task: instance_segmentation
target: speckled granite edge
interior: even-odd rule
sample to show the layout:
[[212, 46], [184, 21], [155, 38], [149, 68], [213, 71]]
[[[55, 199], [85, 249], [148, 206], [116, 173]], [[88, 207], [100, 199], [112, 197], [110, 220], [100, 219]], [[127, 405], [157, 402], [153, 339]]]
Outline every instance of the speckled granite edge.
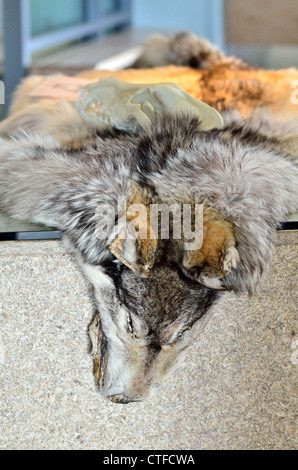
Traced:
[[0, 257], [3, 256], [41, 256], [45, 254], [50, 255], [62, 254], [66, 254], [66, 250], [60, 240], [48, 240], [44, 241], [14, 241], [0, 242]]
[[123, 406], [113, 404], [101, 398], [96, 389], [92, 373], [92, 360], [88, 352], [87, 326], [92, 317], [92, 306], [87, 287], [76, 265], [65, 254], [52, 254], [51, 247], [62, 250], [58, 242], [44, 242], [27, 244], [33, 247], [51, 252], [42, 256], [2, 256], [0, 264], [0, 347], [2, 343], [2, 362], [0, 358], [0, 448], [4, 450], [150, 450], [231, 449], [248, 450], [256, 449], [293, 450], [297, 447], [297, 319], [295, 315], [297, 303], [297, 246], [281, 245], [276, 251], [271, 267], [271, 275], [267, 276], [261, 292], [253, 298], [227, 293], [217, 305], [181, 367], [164, 382], [155, 396], [145, 402]]
[[290, 230], [288, 231], [279, 231], [278, 234], [278, 240], [277, 244], [280, 245], [294, 245], [298, 244], [298, 230]]

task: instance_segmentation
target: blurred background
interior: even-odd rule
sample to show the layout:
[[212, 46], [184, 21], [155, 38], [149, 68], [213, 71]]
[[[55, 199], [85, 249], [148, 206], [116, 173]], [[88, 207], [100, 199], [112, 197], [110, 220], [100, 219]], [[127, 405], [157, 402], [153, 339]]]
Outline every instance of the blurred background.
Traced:
[[228, 53], [240, 56], [253, 65], [268, 68], [276, 68], [298, 66], [298, 0], [292, 0], [97, 0], [0, 0], [0, 73], [6, 89], [6, 105], [8, 105], [11, 94], [23, 76], [29, 73], [51, 74], [60, 71], [73, 75], [84, 69], [99, 68], [117, 69], [128, 66], [140, 52], [139, 46], [151, 32], [173, 32], [188, 30], [206, 37]]

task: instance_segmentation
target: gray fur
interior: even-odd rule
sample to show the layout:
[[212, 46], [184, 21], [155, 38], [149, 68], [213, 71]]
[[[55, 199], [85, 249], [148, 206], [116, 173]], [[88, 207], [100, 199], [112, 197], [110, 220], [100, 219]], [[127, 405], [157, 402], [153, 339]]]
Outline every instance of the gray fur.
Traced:
[[[97, 264], [107, 247], [95, 235], [96, 225], [101, 222], [95, 219], [96, 209], [100, 204], [111, 204], [117, 209], [117, 196], [129, 197], [131, 184], [136, 181], [153, 189], [160, 201], [165, 203], [206, 202], [235, 224], [237, 228], [237, 240], [242, 262], [234, 274], [227, 278], [228, 285], [237, 290], [253, 290], [269, 260], [276, 229], [286, 216], [297, 209], [297, 164], [291, 160], [296, 157], [277, 153], [273, 147], [287, 146], [288, 139], [292, 139], [290, 124], [284, 126], [287, 131], [284, 143], [282, 138], [275, 144], [275, 124], [271, 139], [267, 120], [264, 133], [255, 131], [256, 123], [232, 124], [221, 131], [197, 133], [196, 118], [187, 116], [169, 117], [136, 140], [126, 135], [119, 138], [94, 138], [94, 145], [73, 152], [65, 151], [54, 139], [44, 136], [26, 136], [10, 141], [2, 141], [0, 155], [1, 162], [0, 173], [1, 179], [0, 196], [1, 210], [15, 218], [57, 227], [68, 235], [90, 263]], [[297, 131], [292, 124], [293, 134]]]

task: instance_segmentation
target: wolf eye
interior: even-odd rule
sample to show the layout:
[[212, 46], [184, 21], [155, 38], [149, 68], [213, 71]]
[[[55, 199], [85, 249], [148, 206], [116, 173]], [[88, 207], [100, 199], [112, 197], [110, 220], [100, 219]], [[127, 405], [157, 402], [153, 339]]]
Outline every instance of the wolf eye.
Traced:
[[134, 333], [132, 319], [130, 314], [127, 310], [126, 315], [126, 317], [127, 327], [130, 334], [133, 334]]
[[180, 341], [183, 337], [185, 332], [186, 331], [181, 332], [177, 337], [176, 342]]
[[182, 338], [183, 336], [183, 332], [181, 333], [173, 340], [165, 344], [162, 344], [162, 348], [165, 350], [170, 350], [172, 346], [173, 346], [179, 342]]
[[140, 339], [136, 334], [134, 330], [133, 325], [132, 319], [130, 313], [127, 311], [126, 313], [127, 327], [130, 334], [135, 341], [140, 341]]

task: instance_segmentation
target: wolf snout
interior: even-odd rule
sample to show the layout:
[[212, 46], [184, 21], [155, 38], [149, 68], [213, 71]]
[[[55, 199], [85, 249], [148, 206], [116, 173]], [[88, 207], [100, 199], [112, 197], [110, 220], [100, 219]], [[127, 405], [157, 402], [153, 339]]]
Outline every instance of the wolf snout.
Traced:
[[128, 397], [127, 395], [123, 394], [116, 394], [108, 397], [113, 403], [123, 404], [127, 404], [133, 402], [137, 402], [142, 401], [141, 395], [134, 396], [132, 397]]

